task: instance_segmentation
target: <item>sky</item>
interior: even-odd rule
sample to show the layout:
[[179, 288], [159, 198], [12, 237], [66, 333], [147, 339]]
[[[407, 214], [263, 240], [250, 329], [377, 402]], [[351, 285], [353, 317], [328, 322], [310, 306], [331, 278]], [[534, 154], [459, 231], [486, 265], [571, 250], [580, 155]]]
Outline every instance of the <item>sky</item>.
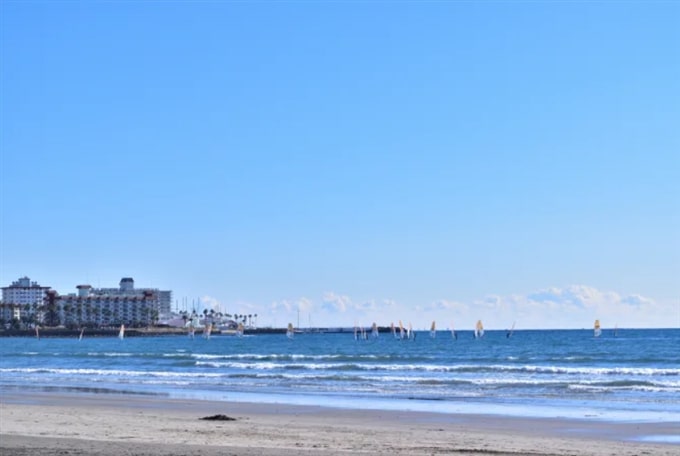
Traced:
[[175, 306], [256, 315], [259, 326], [346, 326], [411, 322], [413, 327], [471, 329], [479, 318], [487, 328], [590, 328], [598, 317], [604, 327], [680, 327], [680, 2], [667, 1], [254, 1], [4, 1], [0, 5], [0, 284], [5, 287], [24, 275], [65, 295], [84, 282], [97, 287], [116, 287], [122, 277], [133, 277], [137, 286], [172, 290]]

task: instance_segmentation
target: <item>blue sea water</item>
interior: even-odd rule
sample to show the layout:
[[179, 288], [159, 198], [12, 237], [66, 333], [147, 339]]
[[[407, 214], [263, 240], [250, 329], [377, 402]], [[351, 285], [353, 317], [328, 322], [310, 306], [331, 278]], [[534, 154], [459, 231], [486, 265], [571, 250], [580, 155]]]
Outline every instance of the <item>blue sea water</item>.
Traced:
[[107, 394], [155, 394], [178, 398], [324, 405], [342, 407], [432, 411], [446, 413], [483, 413], [528, 416], [614, 420], [680, 422], [680, 329], [619, 329], [617, 335], [610, 331], [597, 338], [586, 330], [516, 330], [510, 339], [502, 331], [487, 331], [483, 339], [474, 339], [471, 332], [459, 332], [456, 340], [449, 332], [439, 331], [433, 339], [428, 332], [418, 332], [415, 340], [396, 340], [390, 333], [357, 341], [352, 334], [303, 333], [289, 339], [280, 333], [239, 337], [214, 335], [209, 339], [180, 336], [115, 338], [0, 338], [0, 392], [6, 395], [17, 389], [41, 391], [50, 390]]

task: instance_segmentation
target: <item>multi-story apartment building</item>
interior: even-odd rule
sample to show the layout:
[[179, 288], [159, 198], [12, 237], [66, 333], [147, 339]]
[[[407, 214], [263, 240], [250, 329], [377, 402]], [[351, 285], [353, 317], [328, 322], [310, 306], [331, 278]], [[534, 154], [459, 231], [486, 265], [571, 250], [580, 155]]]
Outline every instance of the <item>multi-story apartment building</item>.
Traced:
[[171, 291], [147, 288], [135, 289], [133, 278], [122, 278], [118, 288], [104, 288], [96, 289], [89, 285], [77, 285], [77, 293], [61, 295], [47, 287], [41, 287], [26, 277], [15, 282], [9, 287], [3, 287], [3, 301], [0, 307], [0, 317], [5, 324], [18, 320], [25, 324], [39, 324], [49, 326], [81, 327], [85, 326], [98, 327], [125, 324], [129, 326], [145, 326], [155, 323], [161, 314], [170, 311]]
[[24, 319], [24, 321], [35, 320], [46, 294], [50, 287], [40, 286], [36, 281], [31, 281], [29, 277], [23, 277], [6, 287], [2, 287], [2, 305], [0, 305], [0, 320], [7, 322]]
[[58, 304], [60, 320], [67, 326], [108, 326], [122, 324], [133, 326], [145, 326], [155, 323], [161, 314], [170, 311], [171, 291], [148, 288], [135, 289], [133, 278], [125, 277], [120, 280], [119, 288], [94, 288], [89, 285], [77, 285], [77, 294], [59, 295]]
[[[135, 288], [133, 278], [125, 277], [121, 279], [118, 288], [101, 288], [97, 289], [90, 287], [88, 293], [92, 295], [107, 296], [140, 296], [147, 292], [152, 293], [155, 297], [157, 302], [157, 306], [156, 310], [161, 314], [166, 314], [171, 313], [172, 294], [171, 291], [152, 288]], [[82, 285], [78, 287], [79, 291], [81, 286], [85, 287], [89, 287], [89, 285]]]

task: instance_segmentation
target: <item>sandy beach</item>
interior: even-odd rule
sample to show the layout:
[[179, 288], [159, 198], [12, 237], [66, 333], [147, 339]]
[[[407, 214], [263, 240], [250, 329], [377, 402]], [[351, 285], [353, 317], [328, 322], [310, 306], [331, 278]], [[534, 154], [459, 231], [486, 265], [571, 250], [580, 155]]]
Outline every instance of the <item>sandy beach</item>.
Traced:
[[[47, 393], [23, 394], [3, 394], [0, 406], [0, 450], [1, 455], [192, 455], [285, 455], [308, 454], [338, 455], [355, 454], [421, 455], [443, 454], [534, 455], [675, 455], [680, 447], [675, 443], [645, 443], [638, 441], [648, 436], [673, 441], [680, 433], [680, 425], [673, 423], [639, 423], [605, 422], [557, 419], [535, 419], [497, 416], [340, 409], [310, 406], [177, 400], [154, 396]], [[208, 421], [200, 418], [221, 414], [234, 420]]]

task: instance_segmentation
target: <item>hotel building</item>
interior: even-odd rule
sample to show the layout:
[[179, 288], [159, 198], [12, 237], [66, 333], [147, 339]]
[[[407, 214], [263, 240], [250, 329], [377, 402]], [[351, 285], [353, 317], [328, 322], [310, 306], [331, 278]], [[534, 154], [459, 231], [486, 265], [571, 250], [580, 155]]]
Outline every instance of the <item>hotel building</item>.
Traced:
[[[86, 327], [103, 327], [124, 324], [131, 327], [149, 326], [157, 322], [161, 314], [170, 312], [172, 295], [171, 291], [148, 288], [135, 289], [133, 278], [126, 277], [121, 280], [118, 288], [94, 288], [90, 285], [77, 285], [77, 293], [61, 295], [47, 287], [39, 287], [34, 281], [31, 285], [29, 278], [24, 278], [3, 289], [2, 319], [5, 324], [16, 318], [26, 324], [35, 323], [48, 326]], [[32, 294], [25, 290], [28, 282]]]
[[27, 319], [35, 318], [50, 287], [40, 286], [36, 281], [31, 281], [29, 277], [23, 277], [6, 287], [2, 287], [2, 305], [0, 305], [0, 318], [2, 321], [9, 322], [15, 319], [19, 320], [23, 317]]

